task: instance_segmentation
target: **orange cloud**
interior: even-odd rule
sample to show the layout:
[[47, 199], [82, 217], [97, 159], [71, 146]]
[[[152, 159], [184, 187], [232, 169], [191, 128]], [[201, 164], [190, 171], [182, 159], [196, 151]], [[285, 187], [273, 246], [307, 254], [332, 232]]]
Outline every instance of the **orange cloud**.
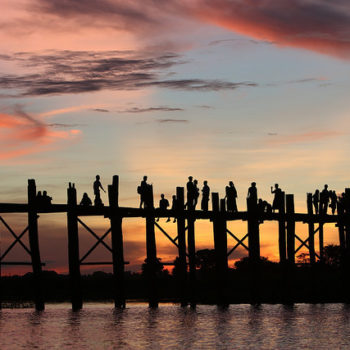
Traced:
[[64, 131], [51, 130], [49, 126], [39, 121], [22, 111], [18, 110], [15, 114], [0, 113], [0, 159], [5, 160], [49, 150], [57, 147], [60, 140], [64, 140], [71, 139], [78, 136], [82, 131], [75, 129]]

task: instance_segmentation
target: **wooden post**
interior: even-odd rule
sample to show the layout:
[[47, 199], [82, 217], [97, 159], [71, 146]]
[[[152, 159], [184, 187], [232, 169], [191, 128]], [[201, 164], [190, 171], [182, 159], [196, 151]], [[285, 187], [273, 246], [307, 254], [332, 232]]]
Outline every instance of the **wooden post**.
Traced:
[[154, 209], [153, 187], [154, 186], [150, 185], [150, 189], [149, 200], [146, 210], [146, 255], [147, 253], [146, 266], [147, 272], [149, 299], [149, 307], [158, 307], [157, 278], [157, 270], [159, 267], [160, 262], [157, 258], [156, 244], [154, 222], [155, 224]]
[[295, 222], [293, 217], [292, 217], [295, 211], [294, 210], [294, 195], [290, 194], [286, 194], [286, 202], [287, 224], [287, 252], [288, 262], [293, 265], [295, 264]]
[[178, 272], [180, 292], [180, 300], [181, 306], [187, 306], [188, 302], [187, 301], [187, 274], [186, 251], [186, 236], [185, 229], [184, 206], [184, 187], [176, 187], [176, 202], [177, 220], [178, 242], [178, 249], [179, 259]]
[[249, 258], [251, 262], [258, 262], [260, 259], [260, 248], [259, 225], [259, 215], [258, 210], [257, 203], [248, 198], [247, 201], [248, 228], [248, 238], [249, 254]]
[[118, 211], [119, 205], [119, 178], [116, 174], [113, 178], [113, 184], [108, 186], [108, 192], [110, 211], [111, 234], [112, 250], [113, 269], [114, 285], [114, 299], [116, 308], [125, 308], [125, 300], [124, 277], [124, 261], [123, 244], [122, 221], [122, 216], [120, 216]]
[[248, 231], [249, 262], [250, 268], [249, 278], [250, 300], [251, 304], [259, 303], [261, 299], [260, 290], [260, 248], [259, 225], [259, 221], [260, 219], [256, 200], [252, 200], [251, 198], [247, 198], [247, 209]]
[[320, 261], [322, 262], [324, 259], [324, 224], [322, 220], [322, 216], [321, 216], [319, 224], [319, 251]]
[[196, 264], [195, 253], [196, 255], [195, 246], [195, 221], [193, 208], [189, 208], [188, 212], [187, 227], [188, 227], [187, 234], [188, 234], [187, 239], [188, 250], [189, 262], [189, 277], [190, 297], [190, 303], [191, 307], [196, 307]]
[[69, 183], [69, 187], [67, 190], [68, 201], [67, 216], [68, 240], [68, 249], [69, 267], [69, 271], [71, 287], [71, 297], [72, 307], [73, 311], [80, 310], [83, 304], [82, 300], [81, 279], [80, 269], [79, 250], [78, 224], [77, 217], [76, 209], [77, 203], [77, 197], [76, 190], [74, 184]]
[[349, 266], [350, 264], [350, 188], [345, 188], [344, 210], [345, 224], [345, 242], [347, 259], [349, 260]]
[[220, 199], [220, 212], [219, 209], [219, 193], [212, 193], [212, 208], [214, 216], [213, 219], [214, 245], [216, 261], [216, 268], [218, 281], [221, 286], [223, 284], [227, 276], [228, 265], [227, 260], [227, 226], [225, 216], [225, 199]]
[[309, 217], [308, 225], [309, 241], [309, 250], [310, 264], [313, 265], [315, 264], [315, 256], [314, 237], [314, 222], [312, 221], [313, 209], [312, 197], [312, 193], [308, 193], [307, 196], [307, 209]]
[[285, 219], [285, 194], [283, 191], [281, 194], [281, 205], [279, 209], [279, 221], [278, 219], [279, 227], [279, 251], [280, 263], [283, 264], [286, 262], [286, 240]]
[[345, 237], [344, 220], [344, 205], [343, 201], [338, 205], [337, 209], [338, 219], [337, 223], [339, 234], [339, 243], [342, 253], [343, 254], [344, 254], [346, 247]]
[[29, 243], [31, 252], [31, 256], [33, 273], [33, 279], [35, 294], [35, 306], [36, 310], [41, 311], [45, 309], [44, 301], [42, 293], [42, 269], [39, 246], [38, 233], [38, 225], [37, 220], [38, 218], [36, 206], [36, 185], [34, 179], [28, 179], [28, 227]]

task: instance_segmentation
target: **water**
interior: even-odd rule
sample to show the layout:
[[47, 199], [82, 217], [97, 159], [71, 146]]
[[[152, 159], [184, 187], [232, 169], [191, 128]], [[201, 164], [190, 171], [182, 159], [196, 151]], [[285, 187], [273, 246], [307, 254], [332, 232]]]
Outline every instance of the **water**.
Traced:
[[147, 304], [129, 304], [126, 310], [116, 312], [110, 304], [86, 304], [81, 312], [71, 312], [69, 304], [49, 304], [44, 312], [36, 312], [32, 309], [4, 309], [0, 311], [0, 350], [31, 349], [134, 349], [304, 349], [350, 349], [350, 307], [340, 304], [328, 304], [316, 305], [300, 304], [290, 307], [279, 305], [264, 305], [257, 307], [246, 305], [231, 305], [226, 311], [213, 306], [199, 305], [196, 310], [181, 308], [177, 305], [163, 304], [156, 310], [148, 309]]

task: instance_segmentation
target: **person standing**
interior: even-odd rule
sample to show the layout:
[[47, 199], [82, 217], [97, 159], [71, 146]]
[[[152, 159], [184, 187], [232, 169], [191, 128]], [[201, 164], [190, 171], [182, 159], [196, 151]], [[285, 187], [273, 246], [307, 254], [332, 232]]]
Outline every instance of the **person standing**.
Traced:
[[101, 189], [105, 192], [106, 192], [103, 187], [100, 181], [100, 176], [98, 175], [96, 175], [96, 179], [93, 184], [93, 188], [95, 197], [94, 204], [95, 202], [95, 206], [102, 206], [103, 204], [103, 203], [100, 196], [100, 189]]
[[142, 181], [141, 182], [139, 187], [138, 185], [137, 191], [140, 195], [140, 209], [142, 208], [142, 204], [144, 208], [146, 208], [148, 203], [147, 204], [147, 200], [148, 194], [149, 186], [147, 183], [147, 176], [144, 176]]
[[204, 211], [208, 211], [208, 205], [210, 193], [210, 188], [207, 181], [204, 181], [203, 183], [202, 194], [201, 209]]
[[283, 199], [282, 194], [282, 190], [278, 187], [280, 186], [277, 183], [273, 186], [275, 187], [274, 191], [272, 185], [271, 188], [271, 193], [274, 194], [274, 198], [272, 206], [272, 210], [274, 213], [277, 208], [280, 211], [281, 208], [283, 203], [282, 204]]
[[238, 212], [236, 200], [237, 196], [237, 191], [232, 181], [230, 181], [229, 184], [229, 186], [226, 186], [225, 190], [226, 194], [225, 199], [226, 197], [227, 205], [227, 211], [230, 212]]
[[319, 214], [320, 204], [320, 192], [317, 188], [312, 196], [312, 201], [315, 209], [315, 213], [316, 215]]
[[251, 204], [252, 203], [257, 204], [257, 191], [256, 182], [252, 182], [251, 185], [248, 190], [247, 198]]
[[327, 214], [328, 205], [329, 201], [329, 196], [328, 185], [326, 184], [325, 183], [324, 188], [320, 194], [320, 214]]
[[194, 189], [193, 177], [191, 176], [189, 176], [188, 179], [189, 180], [186, 185], [187, 193], [187, 200], [186, 205], [187, 209], [193, 209], [194, 201], [195, 187]]

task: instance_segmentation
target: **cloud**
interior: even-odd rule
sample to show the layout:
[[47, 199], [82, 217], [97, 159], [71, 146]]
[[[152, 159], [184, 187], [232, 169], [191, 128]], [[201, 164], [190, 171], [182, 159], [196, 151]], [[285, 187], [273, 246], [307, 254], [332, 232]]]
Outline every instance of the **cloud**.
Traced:
[[[14, 6], [10, 1], [4, 4], [4, 15], [0, 21], [0, 28], [5, 38], [37, 35], [39, 40], [56, 37], [79, 34], [99, 35], [98, 38], [102, 38], [101, 33], [117, 33], [120, 42], [130, 33], [144, 44], [152, 44], [159, 47], [159, 38], [161, 38], [163, 47], [186, 46], [180, 44], [191, 30], [207, 24], [219, 26], [251, 38], [252, 45], [260, 43], [305, 49], [324, 54], [350, 59], [350, 3], [346, 0], [263, 0], [259, 1], [247, 0], [169, 0], [165, 1], [153, 0], [116, 0], [24, 0], [25, 6]], [[221, 44], [223, 40], [217, 40], [210, 43], [211, 46]], [[170, 37], [177, 42], [171, 42]]]
[[50, 125], [44, 123], [23, 111], [20, 107], [16, 106], [12, 114], [6, 113], [0, 113], [0, 159], [5, 160], [15, 158], [21, 156], [40, 152], [57, 147], [60, 141], [65, 140], [73, 139], [82, 132], [78, 129], [74, 129], [63, 131], [51, 130]]
[[96, 108], [94, 109], [91, 110], [98, 112], [105, 113], [111, 112], [109, 110], [101, 108]]
[[320, 141], [326, 139], [341, 136], [346, 134], [343, 132], [331, 130], [325, 131], [313, 131], [295, 134], [283, 135], [277, 135], [277, 133], [270, 133], [269, 136], [274, 136], [273, 138], [269, 138], [268, 143], [270, 145], [277, 145], [290, 144], [310, 142]]
[[155, 81], [140, 83], [139, 82], [138, 86], [153, 86], [164, 87], [172, 89], [180, 90], [193, 91], [212, 91], [229, 90], [233, 90], [242, 87], [255, 87], [259, 84], [252, 82], [231, 82], [219, 80], [192, 79], [180, 79], [178, 80], [173, 80]]
[[187, 123], [190, 121], [186, 119], [160, 119], [156, 121], [159, 123]]
[[[130, 52], [124, 53], [117, 51], [98, 52], [92, 51], [50, 51], [45, 54], [21, 53], [10, 55], [2, 55], [1, 59], [19, 64], [21, 67], [36, 72], [28, 74], [0, 74], [0, 89], [19, 91], [19, 96], [35, 96], [71, 94], [98, 91], [107, 89], [112, 90], [133, 90], [148, 87], [155, 87], [189, 91], [208, 91], [231, 90], [241, 87], [247, 87], [258, 86], [252, 82], [232, 82], [220, 80], [190, 79], [183, 79], [163, 80], [160, 72], [175, 65], [183, 63], [179, 55], [170, 53], [149, 57], [138, 57], [135, 53], [131, 56]], [[46, 113], [47, 116], [79, 110], [85, 106], [78, 106]], [[98, 108], [94, 109], [100, 112], [104, 109]]]
[[[136, 0], [87, 0], [83, 2], [79, 0], [31, 0], [26, 10], [32, 15], [25, 21], [26, 27], [44, 26], [47, 31], [52, 27], [57, 31], [64, 30], [71, 32], [73, 28], [80, 30], [84, 28], [110, 29], [131, 32], [144, 39], [145, 37], [153, 39], [163, 35], [169, 35], [184, 28], [178, 23], [189, 22], [193, 27], [204, 22], [220, 26], [252, 38], [251, 43], [273, 43], [280, 46], [301, 48], [348, 59], [350, 58], [350, 3], [346, 0], [263, 0], [258, 2], [251, 0], [145, 0], [141, 3]], [[5, 22], [2, 27], [6, 29], [14, 27]], [[221, 44], [222, 40], [213, 41], [210, 45]], [[31, 22], [29, 18], [35, 18], [35, 22]]]
[[139, 113], [156, 112], [160, 111], [161, 112], [169, 112], [184, 111], [184, 109], [180, 108], [171, 107], [163, 106], [158, 106], [160, 107], [156, 107], [140, 108], [136, 107], [129, 109], [121, 111], [119, 112], [124, 113]]
[[200, 20], [221, 26], [255, 39], [274, 43], [277, 45], [307, 49], [324, 54], [337, 56], [346, 59], [350, 59], [350, 3], [344, 0], [266, 0], [257, 2], [250, 0], [200, 0], [192, 3], [192, 13]]

